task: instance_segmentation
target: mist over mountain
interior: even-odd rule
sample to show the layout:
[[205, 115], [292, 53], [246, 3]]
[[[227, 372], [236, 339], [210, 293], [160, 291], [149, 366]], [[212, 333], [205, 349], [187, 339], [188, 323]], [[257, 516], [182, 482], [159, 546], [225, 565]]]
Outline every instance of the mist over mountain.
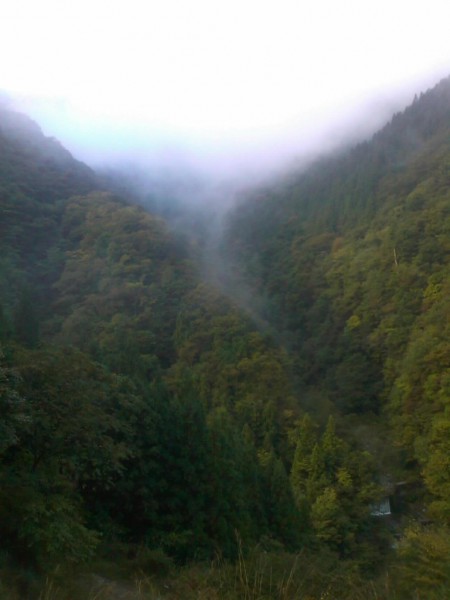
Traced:
[[[299, 106], [299, 114], [273, 126], [238, 127], [231, 124], [226, 130], [184, 131], [149, 122], [149, 117], [137, 104], [135, 112], [132, 107], [122, 115], [108, 117], [108, 110], [94, 114], [82, 110], [67, 98], [55, 98], [30, 94], [14, 94], [14, 108], [32, 116], [38, 121], [46, 134], [57, 138], [78, 157], [96, 169], [115, 168], [123, 169], [127, 167], [144, 171], [165, 171], [192, 172], [196, 176], [215, 182], [230, 181], [243, 183], [263, 181], [289, 169], [300, 168], [315, 158], [367, 139], [387, 122], [394, 113], [401, 110], [413, 100], [414, 95], [434, 84], [440, 75], [428, 72], [421, 76], [415, 76], [402, 83], [384, 85], [380, 90], [372, 90], [331, 103], [325, 107]], [[329, 95], [333, 96], [333, 85], [330, 80]], [[341, 90], [336, 88], [335, 93], [343, 94]], [[305, 90], [305, 98], [310, 94]]]
[[0, 596], [39, 599], [54, 592], [62, 599], [124, 596], [174, 598], [320, 598], [407, 600], [417, 596], [440, 600], [450, 591], [449, 449], [450, 413], [450, 79], [446, 78], [388, 119], [378, 132], [371, 131], [384, 109], [374, 115], [366, 129], [350, 127], [323, 144], [319, 135], [298, 161], [273, 170], [252, 155], [252, 167], [230, 176], [227, 168], [213, 170], [171, 151], [160, 162], [140, 148], [116, 160], [114, 150], [94, 173], [31, 119], [4, 102], [0, 112], [0, 536]]

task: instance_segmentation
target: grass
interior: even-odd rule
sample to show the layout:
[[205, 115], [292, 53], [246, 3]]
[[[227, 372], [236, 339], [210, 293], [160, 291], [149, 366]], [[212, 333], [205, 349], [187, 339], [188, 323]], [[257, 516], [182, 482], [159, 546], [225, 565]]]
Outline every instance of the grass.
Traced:
[[[108, 575], [74, 573], [69, 576], [58, 572], [44, 580], [39, 591], [26, 594], [30, 600], [341, 600], [386, 600], [388, 596], [379, 594], [365, 586], [362, 591], [353, 579], [330, 569], [329, 560], [311, 561], [301, 554], [295, 556], [287, 554], [261, 552], [257, 549], [245, 557], [241, 548], [237, 561], [233, 564], [217, 559], [210, 564], [192, 564], [182, 568], [174, 566], [162, 577], [140, 570], [125, 580], [122, 575], [125, 568], [122, 564], [114, 578], [112, 563], [107, 569]], [[26, 600], [12, 587], [4, 592], [0, 586], [0, 600]]]
[[20, 593], [14, 577], [6, 578], [0, 570], [0, 600], [410, 600], [418, 598], [444, 600], [450, 596], [443, 586], [442, 593], [435, 586], [432, 594], [428, 596], [405, 587], [398, 570], [369, 581], [361, 577], [353, 562], [338, 561], [333, 554], [325, 552], [314, 554], [303, 552], [294, 555], [280, 550], [266, 551], [258, 547], [246, 553], [240, 544], [236, 562], [231, 563], [218, 557], [210, 563], [195, 563], [182, 567], [175, 565], [163, 552], [139, 548], [130, 554], [130, 549], [111, 549], [111, 555], [101, 562], [90, 565], [89, 571], [69, 573], [57, 570], [43, 581], [38, 589], [35, 582], [29, 574], [29, 592], [25, 595]]

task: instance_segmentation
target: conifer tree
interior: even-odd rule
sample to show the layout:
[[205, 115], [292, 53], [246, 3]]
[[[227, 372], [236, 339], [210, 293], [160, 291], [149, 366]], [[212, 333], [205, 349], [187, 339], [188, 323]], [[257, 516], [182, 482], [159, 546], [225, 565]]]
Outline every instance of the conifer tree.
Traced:
[[19, 300], [14, 313], [14, 333], [17, 340], [26, 346], [30, 348], [36, 347], [39, 341], [39, 322], [36, 309], [36, 302], [29, 289], [23, 289], [20, 295]]
[[312, 456], [314, 448], [317, 442], [317, 435], [315, 426], [310, 416], [306, 413], [299, 426], [296, 447], [290, 475], [290, 479], [296, 503], [299, 509], [305, 508], [307, 489], [307, 484], [311, 474], [312, 464]]
[[301, 520], [300, 515], [296, 506], [289, 479], [281, 459], [277, 457], [273, 449], [269, 452], [263, 449], [260, 454], [260, 458], [263, 469], [264, 481], [264, 489], [265, 507], [268, 525], [270, 534], [289, 548], [293, 549], [299, 546], [301, 538]]

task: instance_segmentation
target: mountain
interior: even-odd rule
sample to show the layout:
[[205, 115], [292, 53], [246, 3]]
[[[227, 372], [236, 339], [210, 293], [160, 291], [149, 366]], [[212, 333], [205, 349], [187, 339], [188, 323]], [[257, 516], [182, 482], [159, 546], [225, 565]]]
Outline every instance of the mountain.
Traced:
[[240, 280], [252, 289], [255, 297], [264, 298], [263, 317], [280, 332], [294, 361], [304, 408], [319, 417], [331, 409], [342, 417], [368, 450], [375, 451], [385, 478], [393, 482], [405, 480], [421, 491], [421, 501], [414, 507], [416, 518], [421, 510], [437, 523], [448, 523], [447, 487], [449, 479], [445, 463], [445, 432], [448, 422], [448, 373], [450, 350], [448, 342], [450, 262], [449, 258], [450, 220], [449, 172], [450, 156], [450, 78], [418, 97], [368, 142], [318, 162], [311, 170], [255, 191], [230, 215], [223, 252]]
[[217, 550], [226, 558], [236, 557], [240, 543], [255, 544], [261, 537], [296, 549], [302, 531], [282, 456], [287, 450], [287, 432], [293, 425], [285, 416], [296, 412], [289, 376], [289, 362], [284, 352], [259, 331], [234, 303], [203, 281], [185, 240], [170, 232], [163, 220], [113, 192], [96, 189], [99, 179], [27, 118], [5, 110], [1, 113], [2, 251], [0, 279], [0, 436], [0, 530], [5, 550], [0, 569], [5, 574], [9, 564], [43, 574], [53, 571], [63, 558], [64, 568], [91, 560], [102, 545], [124, 544], [122, 560], [142, 547], [161, 548], [177, 561], [212, 557]]
[[[324, 158], [301, 172], [295, 172], [247, 192], [224, 218], [223, 236], [218, 240], [220, 218], [203, 219], [197, 202], [192, 213], [179, 203], [183, 194], [200, 193], [203, 187], [183, 174], [152, 185], [152, 176], [143, 176], [133, 190], [133, 178], [116, 172], [100, 177], [39, 130], [31, 120], [4, 107], [0, 111], [0, 538], [0, 591], [16, 597], [44, 597], [29, 581], [52, 577], [67, 584], [87, 569], [151, 577], [161, 597], [294, 597], [379, 598], [444, 597], [450, 588], [450, 547], [448, 489], [450, 259], [450, 82], [448, 78], [420, 97], [367, 142]], [[160, 571], [171, 576], [170, 583], [156, 583]], [[170, 196], [176, 200], [168, 211], [160, 202]], [[388, 502], [392, 516], [380, 517]], [[68, 588], [60, 597], [75, 597]]]
[[49, 272], [51, 260], [55, 263], [51, 268], [57, 269], [58, 256], [49, 257], [50, 249], [57, 235], [63, 200], [73, 194], [79, 193], [83, 194], [97, 188], [97, 177], [90, 168], [76, 160], [56, 140], [45, 137], [40, 129], [30, 118], [0, 105], [0, 207], [1, 211], [0, 234], [0, 286], [3, 308], [7, 313], [11, 313], [14, 302], [27, 286], [32, 285], [38, 290], [51, 276]]

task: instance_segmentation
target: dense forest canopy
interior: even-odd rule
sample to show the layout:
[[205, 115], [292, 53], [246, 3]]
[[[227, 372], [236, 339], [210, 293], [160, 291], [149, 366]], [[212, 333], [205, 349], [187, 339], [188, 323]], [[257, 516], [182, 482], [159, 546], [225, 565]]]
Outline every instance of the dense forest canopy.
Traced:
[[[117, 177], [99, 178], [25, 116], [0, 108], [0, 590], [5, 582], [86, 565], [117, 550], [118, 562], [152, 551], [180, 565], [214, 559], [245, 561], [257, 549], [288, 565], [299, 552], [305, 565], [322, 564], [330, 575], [326, 588], [336, 597], [357, 598], [357, 589], [373, 589], [376, 598], [444, 597], [450, 586], [450, 404], [450, 82], [448, 78], [420, 97], [367, 142], [319, 161], [301, 173], [293, 173], [244, 194], [226, 217], [221, 239], [207, 244], [208, 222], [190, 217], [185, 207], [164, 205], [150, 188], [151, 206], [117, 194], [131, 187]], [[308, 598], [321, 598], [320, 574], [305, 570], [302, 582], [310, 577]], [[391, 596], [380, 583], [387, 570], [396, 590]], [[379, 516], [388, 499], [390, 517]]]

